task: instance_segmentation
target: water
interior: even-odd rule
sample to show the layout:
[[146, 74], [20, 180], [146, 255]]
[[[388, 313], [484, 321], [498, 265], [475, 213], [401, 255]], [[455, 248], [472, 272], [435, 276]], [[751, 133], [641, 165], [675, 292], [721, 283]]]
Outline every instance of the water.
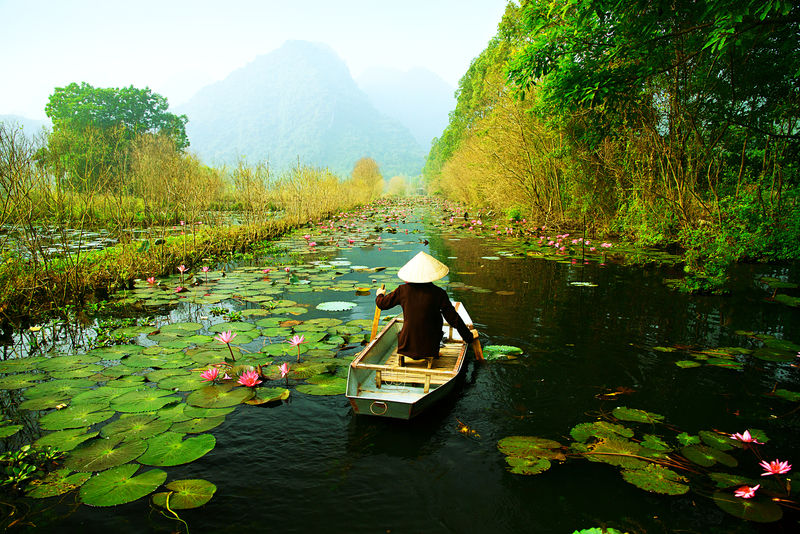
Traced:
[[[450, 294], [465, 305], [481, 333], [483, 343], [519, 346], [526, 355], [516, 361], [471, 363], [453, 395], [415, 420], [404, 422], [353, 415], [345, 396], [312, 397], [293, 391], [290, 402], [272, 408], [241, 406], [214, 430], [217, 447], [197, 462], [168, 469], [169, 479], [205, 478], [218, 486], [214, 498], [201, 509], [179, 512], [193, 532], [231, 532], [466, 533], [567, 532], [605, 525], [629, 532], [690, 532], [703, 533], [796, 532], [798, 516], [787, 513], [781, 522], [762, 525], [743, 521], [721, 511], [710, 498], [711, 487], [698, 486], [682, 497], [648, 493], [622, 480], [617, 467], [576, 458], [533, 477], [509, 474], [496, 441], [511, 435], [533, 435], [570, 443], [569, 430], [576, 424], [592, 421], [621, 405], [660, 413], [675, 432], [717, 429], [731, 433], [759, 427], [771, 438], [765, 456], [799, 462], [797, 405], [767, 395], [775, 386], [800, 391], [797, 369], [786, 363], [771, 363], [744, 356], [744, 371], [707, 366], [682, 370], [673, 363], [689, 356], [662, 352], [652, 347], [689, 347], [754, 346], [754, 340], [733, 332], [741, 330], [769, 333], [786, 340], [800, 341], [799, 310], [763, 300], [769, 293], [752, 281], [758, 273], [778, 274], [797, 282], [797, 268], [741, 266], [735, 271], [735, 292], [729, 297], [690, 297], [666, 289], [661, 280], [677, 275], [667, 267], [625, 267], [609, 264], [572, 265], [530, 258], [482, 259], [496, 254], [492, 239], [439, 233], [439, 229], [410, 222], [399, 227], [426, 232], [394, 235], [403, 242], [388, 246], [346, 249], [340, 255], [355, 265], [400, 266], [419, 250], [427, 250], [450, 265], [453, 285]], [[109, 509], [82, 507], [45, 528], [66, 532], [171, 532], [181, 527], [141, 501]], [[311, 293], [288, 297], [298, 301], [355, 300], [359, 307], [334, 317], [371, 319], [373, 298]], [[760, 472], [743, 453], [741, 471], [754, 476]], [[459, 424], [469, 425], [480, 437], [459, 433]], [[345, 278], [369, 280], [370, 275], [352, 273]], [[597, 287], [572, 286], [574, 281], [593, 282]]]

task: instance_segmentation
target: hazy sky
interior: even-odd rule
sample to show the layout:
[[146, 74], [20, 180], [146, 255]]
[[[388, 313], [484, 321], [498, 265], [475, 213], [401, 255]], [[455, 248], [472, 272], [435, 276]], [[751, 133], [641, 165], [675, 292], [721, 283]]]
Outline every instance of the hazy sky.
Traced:
[[316, 41], [330, 45], [348, 65], [354, 78], [370, 66], [382, 66], [406, 70], [417, 65], [431, 70], [455, 87], [472, 59], [482, 51], [496, 31], [507, 0], [404, 0], [389, 2], [381, 0], [125, 0], [0, 0], [0, 114], [14, 114], [42, 120], [47, 99], [55, 87], [83, 81], [99, 87], [146, 86], [168, 98], [171, 105], [182, 103], [204, 85], [224, 78], [227, 74], [292, 39]]

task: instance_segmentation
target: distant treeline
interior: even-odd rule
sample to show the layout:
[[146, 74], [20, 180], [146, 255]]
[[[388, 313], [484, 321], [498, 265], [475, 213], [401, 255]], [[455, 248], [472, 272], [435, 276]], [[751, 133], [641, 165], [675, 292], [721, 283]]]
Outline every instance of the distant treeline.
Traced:
[[714, 288], [723, 282], [727, 264], [744, 259], [784, 260], [800, 257], [800, 206], [798, 202], [798, 158], [800, 146], [800, 87], [797, 83], [800, 61], [797, 37], [800, 26], [800, 4], [787, 0], [764, 2], [756, 0], [607, 2], [603, 0], [510, 2], [496, 35], [461, 79], [449, 126], [434, 142], [424, 172], [430, 189], [469, 205], [489, 207], [498, 211], [521, 210], [528, 218], [549, 225], [576, 225], [585, 218], [599, 230], [619, 233], [645, 245], [681, 244], [687, 251], [688, 268], [695, 276], [696, 289]]

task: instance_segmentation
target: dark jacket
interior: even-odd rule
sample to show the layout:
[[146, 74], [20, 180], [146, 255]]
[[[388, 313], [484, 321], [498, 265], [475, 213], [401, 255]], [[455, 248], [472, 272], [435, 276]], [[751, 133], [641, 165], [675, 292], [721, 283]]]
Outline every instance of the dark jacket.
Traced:
[[404, 323], [398, 337], [398, 353], [412, 358], [435, 357], [439, 355], [440, 342], [443, 336], [443, 316], [451, 326], [455, 327], [465, 342], [471, 343], [473, 339], [472, 333], [454, 308], [446, 292], [432, 283], [405, 283], [387, 295], [377, 295], [376, 300], [377, 307], [384, 310], [400, 305], [403, 310]]

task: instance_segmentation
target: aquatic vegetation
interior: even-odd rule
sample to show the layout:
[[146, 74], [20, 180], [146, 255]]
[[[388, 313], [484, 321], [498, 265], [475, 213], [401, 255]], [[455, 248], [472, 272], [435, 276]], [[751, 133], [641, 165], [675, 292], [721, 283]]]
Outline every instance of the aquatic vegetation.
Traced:
[[[625, 406], [615, 408], [610, 419], [578, 424], [570, 432], [575, 442], [566, 446], [554, 440], [531, 436], [511, 436], [498, 441], [498, 450], [505, 455], [509, 472], [524, 475], [535, 475], [550, 469], [553, 461], [564, 462], [570, 459], [584, 458], [589, 461], [605, 463], [619, 467], [623, 480], [646, 491], [668, 495], [680, 495], [689, 492], [695, 483], [704, 485], [703, 476], [710, 478], [718, 489], [713, 496], [715, 503], [726, 512], [744, 519], [762, 522], [778, 521], [783, 515], [779, 504], [796, 507], [797, 503], [789, 499], [789, 486], [779, 482], [767, 488], [759, 484], [749, 484], [751, 479], [735, 474], [701, 469], [711, 468], [718, 464], [731, 468], [740, 467], [740, 462], [728, 452], [751, 449], [768, 441], [762, 430], [748, 429], [742, 433], [726, 434], [702, 430], [695, 437], [683, 432], [673, 437], [680, 446], [669, 445], [670, 438], [651, 433], [634, 440], [638, 431], [611, 421], [624, 421], [645, 424], [654, 429], [657, 424], [668, 430], [662, 415]], [[762, 460], [759, 464], [765, 471], [761, 476], [786, 474], [792, 469], [788, 461], [773, 460], [769, 462]], [[756, 458], [760, 458], [760, 451], [751, 450]], [[734, 499], [747, 500], [750, 504], [745, 505]]]

